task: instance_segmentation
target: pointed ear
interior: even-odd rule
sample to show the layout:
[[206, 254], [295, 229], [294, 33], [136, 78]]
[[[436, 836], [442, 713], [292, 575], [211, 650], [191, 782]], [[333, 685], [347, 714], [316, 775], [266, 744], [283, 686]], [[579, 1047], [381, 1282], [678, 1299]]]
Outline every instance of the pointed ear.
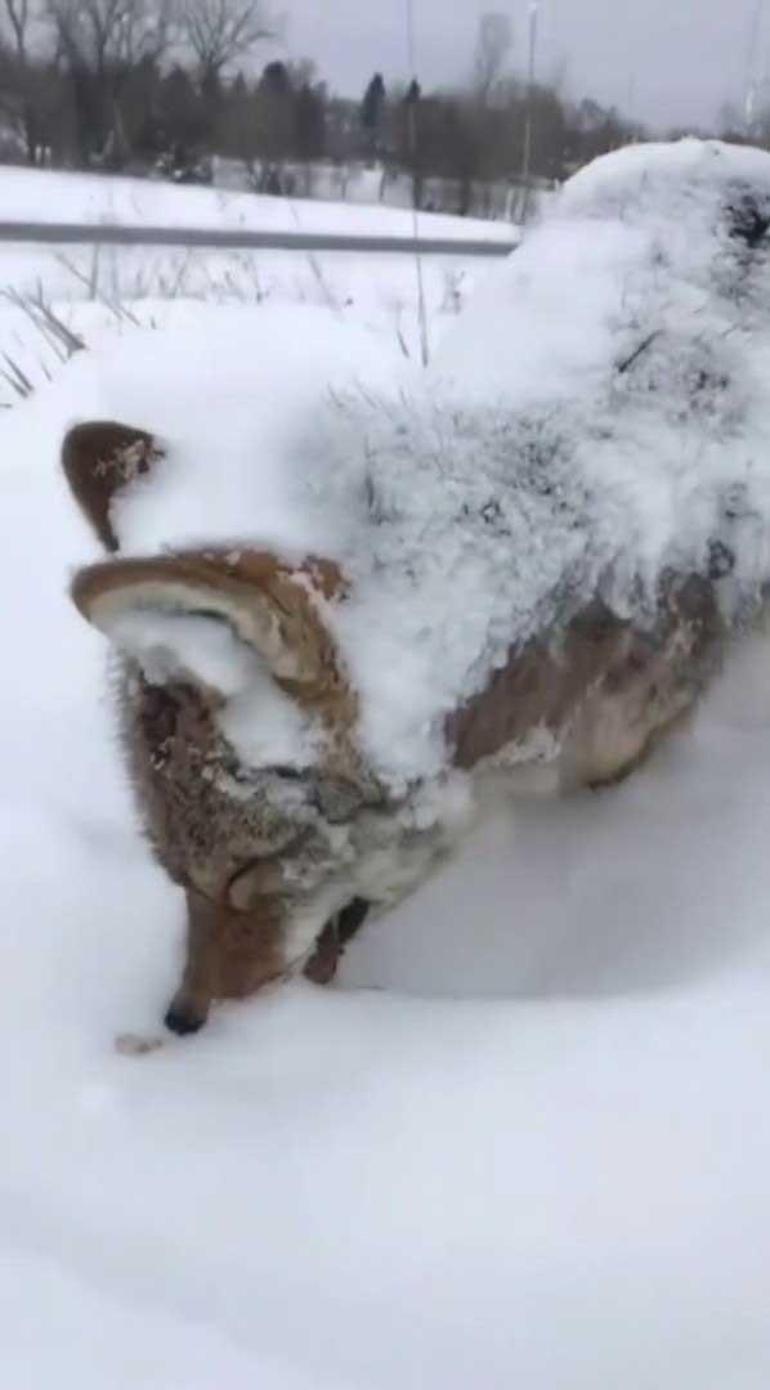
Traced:
[[[231, 694], [225, 675], [208, 681], [204, 673], [214, 659], [214, 645], [234, 676], [233, 660], [244, 661], [244, 650], [259, 658], [281, 689], [308, 712], [319, 715], [329, 726], [350, 727], [356, 714], [356, 700], [342, 670], [334, 639], [324, 620], [324, 605], [343, 600], [346, 590], [342, 574], [333, 562], [309, 560], [294, 567], [265, 552], [227, 552], [205, 551], [142, 559], [117, 560], [84, 568], [75, 577], [71, 594], [80, 612], [115, 643], [137, 655], [170, 643], [172, 657], [184, 646], [184, 671], [224, 695]], [[225, 655], [220, 642], [223, 627], [237, 645]], [[241, 665], [241, 678], [248, 683], [249, 671]], [[213, 646], [210, 640], [215, 631], [219, 634]], [[188, 620], [200, 619], [196, 628]]]
[[142, 430], [107, 421], [92, 421], [75, 426], [65, 436], [61, 455], [62, 467], [72, 492], [81, 510], [106, 549], [114, 553], [120, 546], [110, 518], [110, 509], [113, 498], [137, 477], [149, 473], [156, 461], [163, 457], [163, 451], [153, 436]]

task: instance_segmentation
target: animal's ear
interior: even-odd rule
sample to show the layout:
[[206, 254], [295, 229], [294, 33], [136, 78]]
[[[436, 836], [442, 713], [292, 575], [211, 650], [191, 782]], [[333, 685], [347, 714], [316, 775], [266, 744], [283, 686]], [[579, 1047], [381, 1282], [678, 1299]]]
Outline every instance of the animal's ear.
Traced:
[[148, 474], [156, 461], [163, 457], [163, 450], [153, 436], [145, 431], [110, 421], [91, 421], [74, 426], [65, 436], [61, 455], [62, 467], [72, 492], [82, 511], [106, 549], [111, 552], [118, 551], [119, 544], [110, 516], [110, 508], [114, 497], [137, 477]]
[[[71, 594], [81, 613], [115, 643], [156, 668], [155, 680], [180, 678], [180, 672], [227, 697], [250, 682], [248, 659], [268, 669], [276, 683], [308, 712], [319, 714], [328, 725], [352, 724], [356, 701], [342, 670], [334, 640], [324, 618], [325, 607], [344, 598], [346, 583], [333, 562], [309, 560], [294, 567], [263, 551], [217, 552], [205, 551], [142, 559], [115, 560], [82, 569], [75, 577]], [[163, 657], [169, 670], [163, 674]]]

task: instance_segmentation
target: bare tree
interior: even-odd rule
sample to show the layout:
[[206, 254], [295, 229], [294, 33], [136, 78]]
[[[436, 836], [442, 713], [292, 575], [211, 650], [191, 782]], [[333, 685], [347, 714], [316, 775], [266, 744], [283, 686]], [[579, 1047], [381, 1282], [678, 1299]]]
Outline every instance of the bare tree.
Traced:
[[80, 68], [102, 74], [111, 68], [128, 68], [142, 61], [159, 59], [169, 46], [173, 13], [172, 0], [49, 0], [51, 15], [56, 28], [60, 56], [70, 68]]
[[41, 32], [48, 18], [39, 0], [0, 0], [0, 109], [15, 126], [24, 145], [28, 161], [35, 164], [43, 154], [44, 132], [51, 103], [53, 82], [50, 74], [45, 73], [45, 47]]
[[226, 68], [249, 53], [262, 41], [275, 36], [276, 28], [265, 11], [261, 0], [180, 0], [179, 21], [182, 41], [188, 45], [196, 59], [200, 84], [203, 89], [210, 88], [217, 84]]
[[172, 38], [173, 0], [48, 0], [49, 12], [55, 29], [58, 63], [68, 76], [76, 146], [80, 162], [86, 165], [94, 160], [108, 161], [116, 167], [124, 164], [130, 152], [121, 100], [127, 83], [140, 65], [155, 65], [167, 50]]
[[2, 27], [4, 40], [10, 38], [12, 50], [18, 62], [26, 66], [28, 59], [28, 47], [29, 33], [32, 21], [32, 14], [29, 0], [2, 0], [1, 12], [3, 21]]

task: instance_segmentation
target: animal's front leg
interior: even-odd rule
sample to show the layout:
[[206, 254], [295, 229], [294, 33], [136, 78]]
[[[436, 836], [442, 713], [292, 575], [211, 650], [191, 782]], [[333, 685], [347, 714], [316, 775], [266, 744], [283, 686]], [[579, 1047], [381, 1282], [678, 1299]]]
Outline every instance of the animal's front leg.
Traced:
[[361, 898], [355, 898], [327, 923], [318, 939], [314, 953], [304, 968], [305, 977], [317, 984], [328, 984], [333, 980], [346, 945], [358, 931], [366, 918], [370, 905], [367, 901]]

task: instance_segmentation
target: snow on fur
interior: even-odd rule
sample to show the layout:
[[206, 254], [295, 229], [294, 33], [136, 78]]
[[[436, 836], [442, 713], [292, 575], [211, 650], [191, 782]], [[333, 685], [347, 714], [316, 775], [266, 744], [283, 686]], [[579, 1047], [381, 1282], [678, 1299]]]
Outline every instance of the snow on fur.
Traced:
[[770, 219], [770, 155], [689, 141], [681, 145], [643, 147], [605, 158], [568, 185], [551, 219], [534, 231], [467, 313], [422, 385], [396, 400], [351, 399], [331, 429], [334, 468], [360, 506], [346, 562], [356, 577], [354, 601], [337, 615], [337, 630], [363, 697], [363, 729], [369, 752], [384, 775], [397, 779], [437, 772], [445, 756], [442, 733], [444, 715], [482, 687], [513, 646], [560, 624], [597, 593], [616, 611], [643, 624], [654, 616], [660, 579], [667, 568], [722, 577], [722, 601], [731, 618], [752, 604], [770, 572], [770, 411], [765, 384], [770, 357], [770, 270], [764, 233]]
[[[351, 600], [333, 613], [334, 626], [362, 700], [362, 740], [377, 771], [396, 788], [439, 772], [446, 759], [442, 730], [446, 713], [483, 686], [511, 649], [542, 630], [557, 629], [575, 608], [599, 593], [613, 610], [645, 623], [654, 615], [659, 580], [667, 568], [721, 576], [722, 602], [731, 617], [751, 605], [770, 571], [770, 409], [765, 384], [770, 366], [770, 275], [766, 231], [770, 218], [770, 154], [688, 140], [677, 145], [642, 146], [603, 158], [570, 182], [550, 214], [476, 297], [425, 374], [404, 370], [368, 375], [364, 353], [351, 371], [350, 347], [321, 365], [296, 345], [297, 407], [277, 432], [269, 363], [241, 360], [223, 410], [211, 399], [202, 468], [200, 407], [191, 411], [190, 353], [184, 392], [174, 394], [162, 420], [170, 466], [121, 504], [116, 521], [125, 550], [190, 540], [266, 540], [280, 547], [324, 550], [342, 559], [353, 580]], [[158, 427], [147, 411], [138, 423]]]

